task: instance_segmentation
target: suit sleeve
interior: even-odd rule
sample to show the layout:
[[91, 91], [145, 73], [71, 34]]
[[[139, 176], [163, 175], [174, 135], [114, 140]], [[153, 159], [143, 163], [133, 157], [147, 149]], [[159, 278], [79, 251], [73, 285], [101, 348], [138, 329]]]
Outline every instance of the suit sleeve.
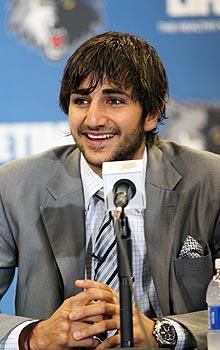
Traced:
[[2, 202], [2, 198], [0, 196], [0, 299], [1, 299], [9, 287], [13, 279], [15, 273], [15, 269], [17, 264], [16, 251], [16, 244], [10, 229], [8, 221], [6, 216], [5, 209]]
[[[2, 198], [0, 196], [0, 301], [8, 289], [13, 279], [15, 273], [15, 269], [17, 265], [17, 256], [16, 243], [14, 238], [11, 232], [11, 230], [4, 207], [2, 202]], [[0, 342], [18, 325], [29, 319], [21, 317], [8, 315], [0, 313]]]

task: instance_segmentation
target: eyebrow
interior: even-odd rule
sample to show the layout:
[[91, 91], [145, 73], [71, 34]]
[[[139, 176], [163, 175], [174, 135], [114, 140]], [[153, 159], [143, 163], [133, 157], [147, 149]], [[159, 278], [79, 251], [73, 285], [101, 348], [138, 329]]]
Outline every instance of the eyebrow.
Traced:
[[117, 94], [129, 96], [130, 95], [123, 90], [119, 88], [106, 88], [108, 89], [104, 89], [103, 92], [104, 95], [113, 94]]
[[[105, 95], [117, 94], [124, 95], [130, 97], [130, 95], [121, 89], [119, 88], [107, 88], [102, 90], [102, 94]], [[72, 92], [74, 94], [85, 95], [89, 95], [90, 92], [88, 91], [91, 89], [85, 88], [80, 88]]]

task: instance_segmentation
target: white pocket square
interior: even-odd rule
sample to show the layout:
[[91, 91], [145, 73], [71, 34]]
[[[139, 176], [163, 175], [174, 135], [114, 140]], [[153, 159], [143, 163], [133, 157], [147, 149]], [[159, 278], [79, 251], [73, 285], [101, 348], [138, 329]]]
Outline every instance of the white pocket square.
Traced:
[[199, 258], [203, 256], [204, 254], [204, 250], [201, 244], [192, 237], [193, 236], [188, 235], [185, 240], [179, 254], [179, 258]]

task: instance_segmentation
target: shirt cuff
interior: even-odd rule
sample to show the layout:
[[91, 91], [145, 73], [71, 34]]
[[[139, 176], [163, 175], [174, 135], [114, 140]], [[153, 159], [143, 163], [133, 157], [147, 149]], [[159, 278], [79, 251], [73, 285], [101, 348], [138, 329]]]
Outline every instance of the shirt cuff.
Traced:
[[[33, 320], [29, 321], [26, 321], [16, 327], [11, 331], [7, 337], [1, 341], [1, 349], [6, 350], [19, 350], [18, 342], [19, 336], [22, 330], [29, 324], [33, 322], [35, 322], [38, 320]], [[2, 347], [3, 344], [3, 349]]]
[[195, 349], [195, 346], [193, 346], [193, 339], [194, 339], [190, 331], [179, 323], [169, 318], [164, 318], [166, 319], [173, 325], [176, 331], [177, 335], [177, 342], [175, 348], [175, 350], [191, 349]]

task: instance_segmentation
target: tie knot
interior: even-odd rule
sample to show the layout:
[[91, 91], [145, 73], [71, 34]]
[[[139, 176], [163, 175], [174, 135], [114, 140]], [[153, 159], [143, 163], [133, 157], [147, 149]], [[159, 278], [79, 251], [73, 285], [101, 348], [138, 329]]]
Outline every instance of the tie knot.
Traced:
[[100, 200], [102, 200], [104, 203], [104, 191], [102, 187], [101, 189], [97, 191], [94, 195], [94, 196]]

